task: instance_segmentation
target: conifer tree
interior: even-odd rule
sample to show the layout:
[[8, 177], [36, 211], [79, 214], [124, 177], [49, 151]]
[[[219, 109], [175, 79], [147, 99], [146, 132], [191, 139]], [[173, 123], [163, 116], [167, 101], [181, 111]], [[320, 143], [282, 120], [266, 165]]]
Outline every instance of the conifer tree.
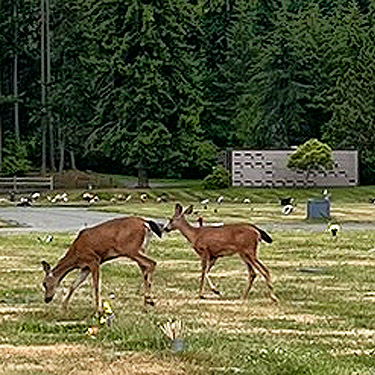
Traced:
[[328, 89], [326, 95], [332, 115], [331, 120], [324, 125], [324, 137], [333, 147], [343, 149], [353, 148], [360, 150], [360, 168], [362, 179], [375, 181], [374, 175], [375, 169], [375, 126], [374, 122], [375, 114], [375, 89], [373, 79], [375, 75], [375, 52], [373, 46], [373, 42], [375, 35], [375, 28], [372, 18], [373, 7], [369, 16], [364, 16], [356, 4], [352, 3], [350, 7], [342, 7], [337, 11], [328, 42], [332, 47], [331, 55], [326, 57], [330, 59], [332, 83]]
[[[141, 159], [155, 173], [175, 174], [196, 167], [193, 160], [196, 148], [201, 137], [200, 120], [202, 105], [199, 71], [200, 61], [188, 38], [194, 19], [194, 8], [184, 1], [158, 1], [150, 3], [138, 0], [136, 1], [113, 1], [110, 8], [107, 1], [102, 4], [96, 3], [96, 9], [106, 28], [100, 29], [92, 25], [94, 32], [92, 44], [101, 40], [102, 47], [94, 51], [94, 57], [88, 57], [86, 63], [99, 64], [101, 71], [98, 79], [107, 82], [112, 79], [112, 86], [110, 94], [98, 99], [100, 106], [96, 108], [95, 122], [97, 126], [94, 137], [90, 137], [91, 145], [104, 149], [115, 160], [133, 170]], [[107, 33], [111, 36], [106, 37], [103, 33]]]

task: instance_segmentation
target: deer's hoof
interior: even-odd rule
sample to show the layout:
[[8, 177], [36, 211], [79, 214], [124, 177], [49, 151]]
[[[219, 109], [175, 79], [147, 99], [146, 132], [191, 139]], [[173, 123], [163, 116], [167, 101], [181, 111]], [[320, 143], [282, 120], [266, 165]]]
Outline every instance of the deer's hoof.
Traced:
[[220, 291], [219, 291], [215, 289], [212, 290], [215, 295], [220, 296], [221, 296], [221, 295]]
[[153, 300], [149, 297], [146, 297], [145, 300], [145, 305], [154, 306], [155, 304]]
[[271, 300], [276, 304], [278, 304], [279, 300], [273, 293], [270, 295]]

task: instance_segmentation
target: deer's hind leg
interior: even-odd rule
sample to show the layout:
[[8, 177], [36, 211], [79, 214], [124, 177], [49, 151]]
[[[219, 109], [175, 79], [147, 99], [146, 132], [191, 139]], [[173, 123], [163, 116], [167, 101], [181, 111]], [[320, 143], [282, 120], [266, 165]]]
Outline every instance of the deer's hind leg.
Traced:
[[255, 274], [254, 268], [249, 258], [249, 257], [246, 256], [241, 254], [241, 258], [244, 262], [246, 265], [248, 269], [248, 284], [244, 292], [243, 297], [244, 300], [247, 299], [248, 294], [252, 287], [254, 281], [256, 277], [256, 272]]
[[[147, 230], [145, 236], [141, 249], [142, 253], [145, 254], [152, 236], [152, 234], [151, 230]], [[143, 287], [144, 282], [141, 280], [138, 286], [137, 293], [140, 294], [141, 294], [142, 290], [142, 285]]]
[[148, 304], [152, 306], [155, 304], [151, 298], [151, 289], [153, 272], [154, 272], [156, 266], [156, 262], [152, 259], [141, 253], [137, 253], [139, 254], [130, 257], [135, 261], [136, 261], [141, 269], [143, 275], [144, 281], [144, 301], [146, 305]]
[[266, 284], [269, 289], [269, 293], [270, 297], [274, 302], [278, 302], [278, 300], [273, 291], [273, 287], [271, 278], [271, 274], [268, 268], [264, 265], [257, 259], [256, 255], [252, 255], [251, 253], [247, 253], [243, 255], [250, 263], [252, 267], [258, 271], [264, 278], [266, 282]]
[[264, 265], [256, 258], [255, 257], [253, 265], [256, 269], [260, 272], [265, 279], [266, 281], [266, 283], [269, 289], [270, 297], [274, 302], [278, 302], [278, 298], [276, 296], [273, 291], [273, 286], [271, 278], [271, 274], [268, 268]]

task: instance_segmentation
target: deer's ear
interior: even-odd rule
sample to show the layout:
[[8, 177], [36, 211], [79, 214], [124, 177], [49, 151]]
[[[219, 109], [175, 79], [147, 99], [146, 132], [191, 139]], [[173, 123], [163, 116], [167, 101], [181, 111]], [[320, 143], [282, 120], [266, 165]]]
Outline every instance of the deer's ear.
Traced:
[[175, 215], [174, 213], [175, 217], [176, 217], [180, 216], [183, 210], [183, 208], [178, 202], [175, 206]]
[[183, 214], [186, 215], [188, 215], [192, 213], [193, 211], [193, 205], [190, 205], [190, 206], [186, 208]]
[[40, 262], [42, 263], [43, 269], [46, 274], [48, 274], [50, 272], [51, 268], [49, 264], [45, 261]]

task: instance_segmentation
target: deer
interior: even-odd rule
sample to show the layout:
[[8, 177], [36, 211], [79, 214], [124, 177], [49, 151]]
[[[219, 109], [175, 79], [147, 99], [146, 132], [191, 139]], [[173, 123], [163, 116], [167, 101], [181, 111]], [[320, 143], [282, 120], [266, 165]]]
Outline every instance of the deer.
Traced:
[[279, 301], [273, 292], [273, 288], [270, 271], [266, 266], [261, 263], [257, 256], [257, 248], [260, 241], [264, 241], [268, 243], [272, 243], [272, 238], [264, 231], [252, 224], [228, 224], [220, 226], [193, 226], [186, 220], [185, 215], [188, 215], [194, 210], [192, 205], [184, 209], [178, 202], [175, 206], [174, 215], [164, 227], [163, 231], [168, 232], [175, 230], [179, 230], [182, 235], [190, 242], [201, 261], [201, 273], [199, 289], [199, 298], [204, 299], [203, 288], [206, 279], [213, 293], [220, 296], [220, 293], [211, 280], [209, 276], [210, 271], [219, 258], [238, 254], [247, 267], [248, 271], [248, 284], [243, 294], [243, 298], [245, 301], [256, 277], [256, 270], [263, 276], [269, 289], [270, 298], [275, 302]]
[[162, 237], [161, 227], [153, 221], [137, 217], [128, 217], [110, 220], [90, 228], [83, 229], [78, 235], [62, 258], [58, 261], [54, 269], [43, 259], [42, 264], [45, 275], [42, 285], [44, 289], [44, 299], [46, 303], [50, 303], [54, 297], [56, 289], [67, 274], [74, 270], [79, 269], [77, 277], [70, 287], [62, 303], [63, 311], [67, 311], [69, 301], [75, 291], [86, 279], [91, 272], [95, 303], [95, 313], [101, 313], [100, 293], [99, 289], [100, 265], [110, 260], [120, 257], [126, 257], [135, 261], [140, 268], [143, 275], [144, 287], [144, 305], [155, 305], [150, 295], [151, 291], [152, 276], [156, 266], [156, 262], [144, 254], [152, 233]]

